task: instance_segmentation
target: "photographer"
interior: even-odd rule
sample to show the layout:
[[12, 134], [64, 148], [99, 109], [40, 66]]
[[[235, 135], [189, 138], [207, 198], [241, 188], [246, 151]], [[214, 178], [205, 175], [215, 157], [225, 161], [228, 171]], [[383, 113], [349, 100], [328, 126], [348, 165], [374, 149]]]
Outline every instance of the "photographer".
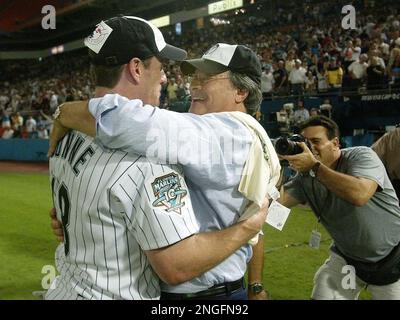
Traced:
[[400, 197], [400, 158], [396, 151], [399, 150], [400, 142], [400, 123], [396, 128], [396, 129], [388, 133], [383, 136], [370, 147], [378, 154], [378, 155], [382, 161], [385, 166], [398, 198]]
[[[308, 203], [317, 217], [333, 238], [334, 243], [330, 249], [330, 257], [315, 275], [312, 299], [357, 299], [361, 289], [366, 288], [372, 293], [373, 299], [400, 299], [400, 210], [395, 192], [380, 159], [370, 148], [359, 147], [340, 149], [338, 125], [325, 116], [317, 116], [305, 121], [300, 127], [300, 131], [306, 140], [310, 143], [311, 149], [303, 142], [289, 142], [302, 149], [280, 158], [289, 161], [289, 166], [298, 172], [294, 179], [285, 184], [281, 200], [282, 205], [290, 207], [300, 203]], [[344, 288], [342, 284], [347, 273], [342, 271], [345, 265], [353, 265], [356, 271], [355, 288], [350, 289]]]

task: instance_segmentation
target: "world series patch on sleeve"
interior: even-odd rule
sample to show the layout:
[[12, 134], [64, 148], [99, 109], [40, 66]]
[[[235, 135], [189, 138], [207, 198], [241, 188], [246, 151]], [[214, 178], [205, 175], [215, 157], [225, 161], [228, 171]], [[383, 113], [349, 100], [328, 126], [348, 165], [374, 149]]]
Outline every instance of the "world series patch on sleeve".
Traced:
[[163, 209], [168, 212], [175, 212], [181, 215], [181, 209], [185, 204], [184, 200], [187, 193], [187, 189], [186, 185], [182, 185], [181, 180], [179, 175], [173, 172], [156, 178], [151, 184], [153, 194], [151, 195], [155, 198], [151, 205], [154, 207], [159, 207], [159, 209]]

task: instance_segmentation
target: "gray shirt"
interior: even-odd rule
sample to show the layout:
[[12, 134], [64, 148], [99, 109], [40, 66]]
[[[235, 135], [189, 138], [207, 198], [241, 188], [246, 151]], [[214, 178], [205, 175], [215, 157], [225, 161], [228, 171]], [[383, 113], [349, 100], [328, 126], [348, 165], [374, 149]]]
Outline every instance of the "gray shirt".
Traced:
[[383, 165], [375, 152], [366, 147], [355, 147], [341, 150], [341, 154], [336, 171], [356, 177], [362, 177], [375, 181], [379, 187], [370, 200], [363, 207], [355, 206], [337, 196], [316, 179], [311, 177], [307, 174], [299, 174], [285, 185], [285, 189], [293, 197], [303, 203], [308, 202], [316, 215], [332, 237], [337, 248], [346, 255], [354, 259], [367, 262], [375, 262], [380, 260], [388, 254], [400, 241], [400, 210], [397, 197]]

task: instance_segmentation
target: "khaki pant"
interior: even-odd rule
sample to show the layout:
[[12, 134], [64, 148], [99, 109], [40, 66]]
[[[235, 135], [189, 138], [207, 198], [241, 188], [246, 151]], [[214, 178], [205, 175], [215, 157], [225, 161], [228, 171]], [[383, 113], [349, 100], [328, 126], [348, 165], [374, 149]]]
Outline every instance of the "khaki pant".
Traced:
[[381, 286], [373, 285], [369, 285], [357, 277], [355, 279], [355, 284], [354, 288], [348, 288], [342, 282], [346, 282], [344, 278], [349, 274], [344, 271], [343, 273], [343, 267], [347, 265], [347, 263], [342, 257], [332, 251], [329, 257], [316, 273], [314, 277], [314, 285], [312, 293], [312, 299], [317, 300], [357, 300], [362, 289], [366, 288], [372, 295], [372, 300], [400, 300], [400, 280], [392, 284]]

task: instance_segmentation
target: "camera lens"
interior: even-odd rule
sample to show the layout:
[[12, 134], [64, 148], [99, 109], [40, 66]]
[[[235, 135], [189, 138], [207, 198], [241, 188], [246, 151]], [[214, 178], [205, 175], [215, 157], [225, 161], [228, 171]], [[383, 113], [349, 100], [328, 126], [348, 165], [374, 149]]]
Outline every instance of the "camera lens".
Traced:
[[293, 155], [301, 153], [303, 151], [301, 147], [296, 144], [298, 143], [289, 140], [286, 138], [280, 138], [276, 140], [275, 147], [276, 152], [281, 155]]
[[280, 138], [276, 141], [275, 148], [277, 153], [283, 155], [290, 155], [292, 150], [292, 144], [294, 143], [285, 138]]

